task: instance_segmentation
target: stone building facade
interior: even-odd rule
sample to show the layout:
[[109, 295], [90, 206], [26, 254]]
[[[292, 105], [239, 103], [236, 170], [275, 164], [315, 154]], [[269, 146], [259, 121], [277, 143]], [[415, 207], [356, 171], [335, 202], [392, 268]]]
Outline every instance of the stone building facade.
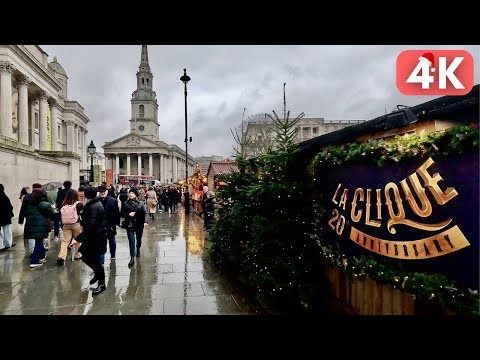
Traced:
[[48, 54], [37, 45], [0, 45], [0, 181], [5, 187], [7, 193], [14, 207], [13, 232], [15, 236], [22, 231], [17, 221], [20, 206], [19, 195], [21, 188], [36, 182], [44, 184], [49, 182], [71, 180], [75, 189], [79, 184], [79, 170], [86, 167], [86, 143], [87, 125], [90, 121], [79, 102], [68, 99], [68, 76], [55, 57], [52, 62], [48, 62]]
[[194, 158], [189, 156], [187, 164], [184, 150], [174, 144], [169, 145], [160, 140], [158, 113], [158, 105], [155, 91], [153, 89], [153, 76], [149, 63], [147, 46], [142, 44], [140, 64], [137, 74], [136, 89], [132, 94], [131, 103], [130, 133], [103, 145], [107, 171], [112, 170], [114, 183], [123, 182], [137, 182], [141, 180], [158, 180], [164, 184], [175, 183], [185, 178], [187, 165], [189, 168], [188, 173], [192, 174], [195, 164]]
[[[263, 152], [268, 147], [274, 146], [275, 138], [275, 125], [270, 121], [252, 121], [247, 123], [246, 129], [242, 143], [246, 143], [242, 152], [248, 158], [253, 157]], [[296, 137], [295, 142], [299, 143], [313, 138], [319, 136], [365, 121], [366, 120], [326, 120], [323, 118], [303, 118], [296, 124]]]

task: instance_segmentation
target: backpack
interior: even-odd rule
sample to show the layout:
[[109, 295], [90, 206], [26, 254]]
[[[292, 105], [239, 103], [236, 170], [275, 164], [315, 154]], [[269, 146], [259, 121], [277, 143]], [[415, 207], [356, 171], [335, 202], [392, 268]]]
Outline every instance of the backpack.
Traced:
[[76, 208], [78, 201], [71, 205], [63, 205], [60, 211], [61, 213], [61, 220], [64, 225], [71, 225], [75, 224], [78, 220], [78, 214]]

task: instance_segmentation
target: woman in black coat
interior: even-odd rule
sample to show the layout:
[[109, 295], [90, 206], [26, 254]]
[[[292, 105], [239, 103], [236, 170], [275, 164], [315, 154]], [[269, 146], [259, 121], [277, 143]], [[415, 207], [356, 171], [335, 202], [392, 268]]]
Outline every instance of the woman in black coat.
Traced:
[[82, 261], [94, 271], [94, 276], [90, 282], [92, 285], [98, 281], [98, 287], [92, 291], [92, 295], [96, 295], [106, 290], [104, 268], [101, 262], [100, 256], [106, 252], [107, 244], [107, 221], [105, 217], [105, 211], [99, 197], [96, 196], [98, 190], [93, 187], [87, 187], [84, 193], [85, 197], [89, 200], [83, 208], [81, 225], [83, 226], [82, 231], [72, 242], [72, 244], [81, 243], [79, 250], [82, 254]]
[[11, 228], [11, 220], [14, 216], [13, 211], [13, 207], [10, 200], [4, 191], [4, 187], [3, 184], [0, 184], [0, 251], [4, 251], [13, 246], [13, 240]]
[[[127, 266], [134, 266], [134, 256], [139, 257], [142, 240], [143, 231], [144, 227], [148, 225], [147, 214], [144, 204], [137, 199], [138, 193], [135, 189], [131, 189], [128, 194], [129, 198], [122, 206], [121, 215], [125, 220], [122, 227], [126, 228], [130, 251], [131, 259]], [[135, 246], [137, 251], [135, 253]], [[135, 239], [136, 240], [136, 247], [135, 245]]]

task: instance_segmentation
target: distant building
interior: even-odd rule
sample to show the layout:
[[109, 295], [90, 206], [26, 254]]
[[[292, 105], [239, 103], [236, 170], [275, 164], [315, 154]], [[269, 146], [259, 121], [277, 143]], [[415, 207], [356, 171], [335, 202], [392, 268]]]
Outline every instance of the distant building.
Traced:
[[[246, 158], [252, 157], [264, 152], [268, 148], [273, 146], [275, 142], [275, 125], [270, 121], [257, 121], [253, 122], [248, 122], [246, 131], [244, 136], [249, 139], [242, 152]], [[342, 129], [346, 127], [364, 122], [366, 120], [326, 120], [323, 118], [303, 118], [297, 123], [296, 130], [297, 131], [295, 142], [298, 143], [335, 131]], [[244, 142], [245, 138], [241, 141]]]
[[156, 93], [153, 86], [153, 74], [150, 67], [149, 62], [147, 45], [142, 45], [139, 68], [136, 74], [136, 88], [133, 92], [131, 100], [130, 132], [122, 137], [106, 142], [103, 146], [107, 170], [112, 173], [112, 183], [137, 183], [147, 180], [158, 180], [165, 184], [172, 184], [184, 179], [187, 172], [191, 174], [195, 166], [194, 158], [189, 155], [187, 164], [185, 150], [174, 144], [168, 144], [160, 140], [158, 104]]

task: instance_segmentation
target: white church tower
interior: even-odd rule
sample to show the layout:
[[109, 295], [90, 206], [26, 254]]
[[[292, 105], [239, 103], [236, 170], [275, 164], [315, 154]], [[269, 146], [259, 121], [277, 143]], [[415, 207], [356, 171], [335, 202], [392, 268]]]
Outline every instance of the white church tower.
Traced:
[[140, 135], [153, 141], [159, 141], [158, 106], [155, 92], [153, 90], [153, 75], [149, 65], [147, 45], [142, 45], [140, 66], [137, 74], [137, 89], [133, 92], [131, 102], [131, 117], [130, 124], [131, 133], [135, 133]]

